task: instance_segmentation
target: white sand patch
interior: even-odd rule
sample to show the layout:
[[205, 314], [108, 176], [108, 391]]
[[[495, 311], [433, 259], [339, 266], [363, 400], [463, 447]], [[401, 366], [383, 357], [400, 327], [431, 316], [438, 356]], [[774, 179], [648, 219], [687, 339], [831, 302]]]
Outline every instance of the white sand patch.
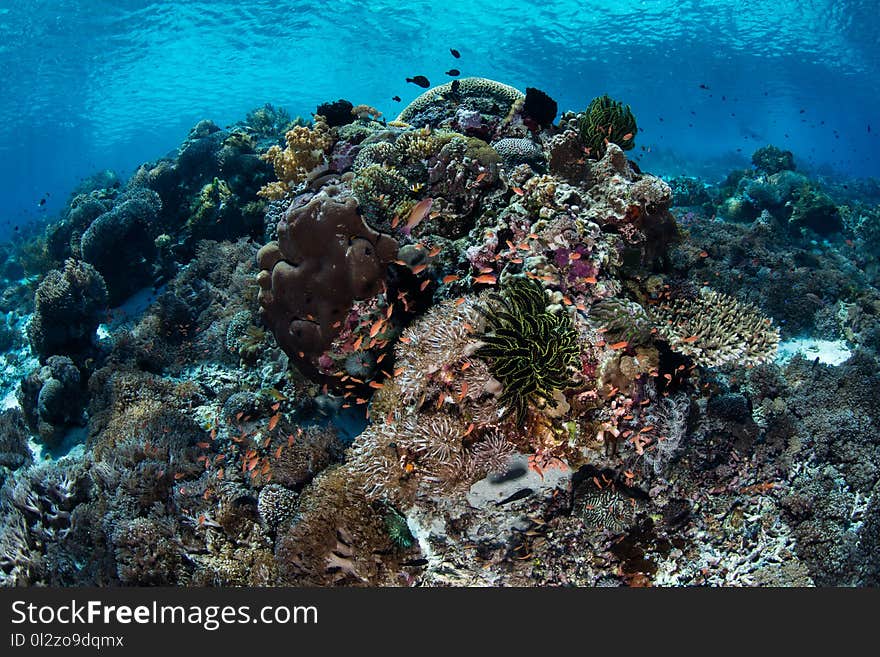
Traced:
[[841, 340], [836, 341], [820, 340], [809, 338], [795, 338], [778, 344], [777, 362], [783, 363], [789, 360], [796, 354], [800, 353], [805, 358], [811, 360], [818, 358], [820, 363], [837, 366], [846, 361], [852, 354], [851, 350], [847, 347], [845, 342]]
[[14, 387], [7, 392], [7, 394], [0, 401], [0, 410], [4, 410], [19, 407], [19, 404], [16, 393], [17, 391], [15, 387]]

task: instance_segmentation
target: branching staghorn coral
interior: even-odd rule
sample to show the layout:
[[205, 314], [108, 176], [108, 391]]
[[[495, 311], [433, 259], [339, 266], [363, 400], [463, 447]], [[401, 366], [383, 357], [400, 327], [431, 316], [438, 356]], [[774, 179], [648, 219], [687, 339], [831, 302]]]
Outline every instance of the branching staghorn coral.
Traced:
[[547, 309], [548, 302], [541, 284], [531, 279], [514, 278], [505, 286], [500, 294], [492, 294], [486, 311], [488, 329], [481, 336], [482, 346], [476, 351], [477, 355], [490, 361], [490, 371], [504, 386], [499, 402], [515, 413], [517, 420], [521, 422], [525, 417], [529, 404], [542, 401], [552, 407], [557, 405], [552, 393], [572, 385], [572, 370], [578, 366], [580, 353], [577, 333], [573, 327], [571, 317], [563, 311], [554, 313]]
[[585, 113], [578, 119], [578, 126], [581, 140], [590, 150], [590, 154], [597, 157], [604, 155], [607, 143], [614, 143], [624, 150], [632, 149], [634, 145], [634, 138], [637, 131], [636, 120], [628, 106], [605, 95], [592, 100]]
[[699, 366], [714, 367], [728, 364], [755, 365], [771, 360], [775, 355], [779, 339], [779, 330], [751, 304], [742, 303], [727, 295], [702, 287], [696, 299], [680, 299], [652, 308], [659, 334], [670, 343], [670, 347], [677, 352], [691, 357]]
[[274, 144], [261, 158], [272, 164], [279, 181], [269, 183], [259, 190], [258, 195], [268, 199], [279, 199], [286, 195], [295, 185], [304, 181], [312, 171], [325, 164], [327, 156], [336, 140], [333, 132], [322, 116], [316, 115], [313, 127], [295, 126], [285, 134], [286, 149]]

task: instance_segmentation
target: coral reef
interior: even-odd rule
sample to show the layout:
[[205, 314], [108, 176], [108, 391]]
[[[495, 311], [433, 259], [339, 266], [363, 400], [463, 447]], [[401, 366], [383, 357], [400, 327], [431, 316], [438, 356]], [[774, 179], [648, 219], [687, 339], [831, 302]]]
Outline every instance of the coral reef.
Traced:
[[865, 198], [795, 170], [792, 154], [770, 146], [755, 152], [752, 169], [734, 171], [719, 184], [684, 175], [663, 182], [626, 157], [638, 129], [629, 108], [604, 95], [582, 113], [562, 112], [545, 92], [466, 77], [426, 91], [387, 124], [375, 108], [342, 100], [321, 105], [310, 123], [267, 104], [225, 130], [209, 120], [197, 123], [175, 153], [139, 168], [127, 183], [102, 173], [76, 191], [56, 222], [1, 251], [0, 392], [7, 408], [0, 411], [0, 584], [21, 586], [146, 585], [197, 586], [646, 586], [877, 585], [880, 574], [878, 551], [880, 312], [877, 211]]

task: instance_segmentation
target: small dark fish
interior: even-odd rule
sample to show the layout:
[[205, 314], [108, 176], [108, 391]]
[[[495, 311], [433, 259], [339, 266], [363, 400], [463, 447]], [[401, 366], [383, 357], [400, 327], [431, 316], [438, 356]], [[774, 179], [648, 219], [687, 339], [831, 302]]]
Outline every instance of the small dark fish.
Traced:
[[46, 198], [41, 198], [38, 204], [40, 206], [41, 206], [45, 205], [46, 201]]
[[500, 506], [516, 501], [523, 499], [532, 495], [534, 491], [529, 488], [524, 488], [517, 491], [505, 499], [500, 501], [496, 503], [496, 506]]
[[419, 75], [412, 78], [406, 78], [406, 82], [415, 84], [423, 88], [429, 88], [430, 84], [429, 80], [425, 76]]
[[395, 96], [392, 97], [392, 100], [396, 102], [401, 102], [401, 98], [400, 97], [395, 95]]
[[726, 96], [724, 95], [722, 95], [722, 101], [726, 101]]
[[800, 109], [799, 112], [800, 114], [804, 114], [805, 113], [805, 109]]
[[455, 49], [450, 49], [450, 52], [454, 58], [460, 58], [460, 56], [461, 56], [459, 51]]
[[19, 231], [19, 226], [17, 225], [14, 226], [14, 231]]
[[867, 132], [870, 133], [871, 133], [871, 127], [869, 123], [867, 126]]
[[455, 77], [459, 75], [460, 75], [460, 71], [457, 69], [451, 69], [445, 72], [445, 74], [449, 76]]
[[460, 85], [460, 81], [456, 79], [452, 81], [451, 86], [451, 90], [452, 94], [457, 96], [459, 92]]
[[699, 86], [700, 89], [708, 90], [709, 88], [709, 86], [701, 83]]
[[401, 565], [408, 567], [418, 567], [426, 565], [430, 562], [426, 558], [418, 558], [416, 559], [410, 560], [402, 563]]

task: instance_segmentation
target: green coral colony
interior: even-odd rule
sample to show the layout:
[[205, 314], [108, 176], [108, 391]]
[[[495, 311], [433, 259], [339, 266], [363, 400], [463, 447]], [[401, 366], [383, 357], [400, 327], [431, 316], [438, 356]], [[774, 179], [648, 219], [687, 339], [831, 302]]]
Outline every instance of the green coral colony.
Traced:
[[[19, 268], [31, 275], [29, 286], [11, 283], [2, 296], [0, 340], [29, 370], [16, 386], [18, 406], [0, 412], [0, 582], [7, 584], [303, 585], [746, 584], [773, 580], [783, 570], [800, 583], [861, 582], [811, 549], [817, 535], [862, 559], [858, 573], [877, 572], [877, 509], [863, 503], [877, 476], [859, 438], [876, 426], [876, 400], [852, 382], [877, 374], [868, 347], [880, 332], [878, 296], [855, 296], [853, 274], [814, 245], [841, 232], [867, 253], [877, 242], [877, 212], [863, 206], [835, 206], [831, 193], [794, 170], [793, 155], [772, 146], [755, 153], [755, 167], [711, 188], [691, 178], [664, 183], [626, 159], [639, 130], [630, 107], [606, 95], [559, 117], [549, 95], [476, 77], [428, 89], [388, 122], [373, 108], [343, 100], [322, 104], [309, 122], [266, 104], [227, 130], [205, 120], [194, 127], [176, 155], [141, 167], [127, 184], [100, 175], [74, 197], [60, 220], [21, 249]], [[799, 359], [774, 365], [779, 338], [835, 325], [866, 349], [838, 371]], [[88, 436], [85, 452], [34, 464], [27, 440], [35, 440], [48, 458], [61, 456], [69, 430], [81, 426]], [[106, 311], [150, 284], [162, 288], [141, 313], [119, 318]], [[827, 390], [858, 401], [864, 412], [821, 423]], [[828, 536], [828, 519], [858, 511], [851, 534]], [[678, 227], [672, 207], [690, 207], [686, 233]], [[788, 273], [808, 265], [823, 269], [815, 279]]]

